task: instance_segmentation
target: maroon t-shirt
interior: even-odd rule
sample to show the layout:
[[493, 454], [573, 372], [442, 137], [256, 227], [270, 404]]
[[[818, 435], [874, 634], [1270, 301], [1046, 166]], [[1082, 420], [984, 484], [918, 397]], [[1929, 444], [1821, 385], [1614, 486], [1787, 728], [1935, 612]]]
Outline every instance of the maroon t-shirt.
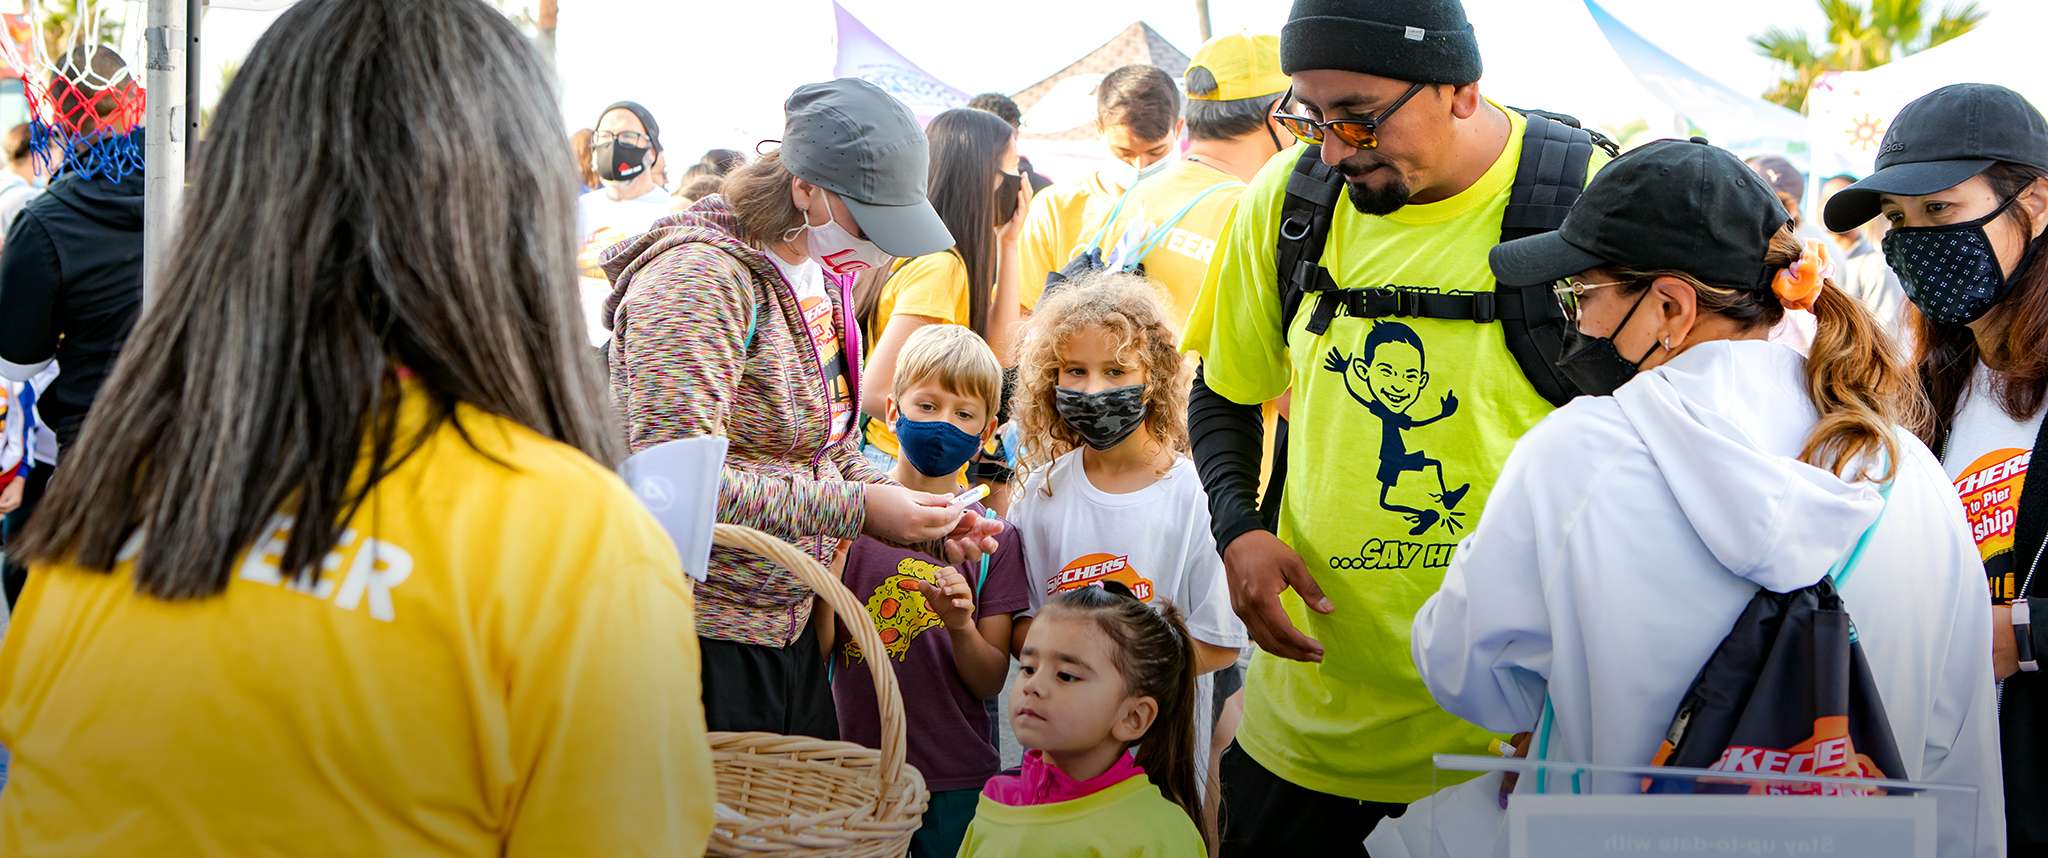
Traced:
[[[907, 757], [933, 792], [981, 787], [1001, 768], [985, 703], [970, 692], [955, 669], [951, 637], [913, 582], [920, 579], [935, 584], [943, 562], [925, 553], [891, 546], [864, 536], [849, 549], [842, 579], [865, 605], [878, 628], [902, 692], [907, 716]], [[833, 688], [842, 739], [878, 749], [880, 742], [879, 715], [870, 671], [842, 627], [835, 639]], [[1023, 613], [1030, 605], [1021, 538], [1006, 522], [976, 602], [976, 618]], [[971, 584], [981, 578], [980, 562], [957, 567]]]

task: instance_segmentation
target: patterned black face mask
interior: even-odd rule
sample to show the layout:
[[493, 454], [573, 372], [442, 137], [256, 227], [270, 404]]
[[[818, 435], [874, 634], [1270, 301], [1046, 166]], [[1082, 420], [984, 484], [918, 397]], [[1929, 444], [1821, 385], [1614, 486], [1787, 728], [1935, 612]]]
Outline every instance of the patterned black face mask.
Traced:
[[[1883, 251], [1888, 264], [1897, 273], [1906, 295], [1929, 320], [1941, 325], [1965, 325], [1984, 316], [2011, 291], [2013, 280], [2002, 274], [1985, 227], [2012, 206], [2018, 195], [2012, 196], [1991, 213], [1969, 222], [1933, 227], [1893, 227], [1883, 239]], [[2015, 276], [2024, 271], [2040, 242], [2032, 242], [2014, 270]]]
[[1066, 423], [1092, 448], [1102, 451], [1115, 447], [1135, 431], [1147, 415], [1149, 406], [1145, 398], [1146, 386], [1130, 385], [1093, 393], [1085, 393], [1065, 388], [1056, 388], [1056, 410]]

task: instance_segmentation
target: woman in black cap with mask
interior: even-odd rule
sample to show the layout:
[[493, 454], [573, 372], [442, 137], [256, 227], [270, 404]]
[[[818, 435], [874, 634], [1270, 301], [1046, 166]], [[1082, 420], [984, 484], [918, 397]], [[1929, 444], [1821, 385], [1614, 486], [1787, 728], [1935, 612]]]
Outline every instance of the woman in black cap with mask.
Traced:
[[[1977, 557], [1939, 463], [1909, 430], [1926, 410], [1905, 366], [1861, 304], [1829, 282], [1826, 243], [1798, 240], [1774, 193], [1736, 157], [1698, 139], [1656, 142], [1618, 157], [1595, 177], [1558, 231], [1500, 245], [1489, 260], [1504, 285], [1557, 283], [1560, 300], [1578, 330], [1558, 364], [1585, 392], [1519, 439], [1474, 533], [1460, 545], [1440, 589], [1417, 615], [1412, 650], [1423, 681], [1445, 710], [1503, 734], [1536, 728], [1543, 758], [1623, 766], [1649, 765], [1689, 684], [1758, 591], [1788, 592], [1816, 584], [1860, 545], [1865, 549], [1836, 580], [1856, 624], [1894, 734], [1905, 779], [1997, 787], [1996, 719], [1985, 640], [1991, 619], [1977, 579]], [[1818, 328], [1810, 358], [1765, 338], [1788, 309], [1812, 309]], [[1993, 799], [1974, 820], [1955, 807], [1942, 832], [1999, 831], [2001, 806]], [[1974, 854], [1995, 855], [1996, 837], [1985, 835]]]
[[2030, 599], [2048, 595], [2039, 572], [2048, 525], [2048, 491], [2027, 491], [2028, 462], [2043, 443], [2043, 404], [2048, 395], [2048, 169], [2048, 125], [2041, 112], [2011, 90], [1987, 84], [1958, 84], [1937, 90], [1909, 104], [1891, 124], [1880, 147], [1876, 173], [1833, 196], [1823, 213], [1829, 229], [1845, 232], [1881, 215], [1892, 227], [1883, 242], [1886, 257], [1916, 309], [1917, 367], [1935, 415], [1925, 436], [1955, 482], [1989, 581], [1995, 674], [2002, 684], [2000, 710], [2009, 846], [2014, 855], [2039, 854], [2048, 846], [2048, 745], [2039, 732], [2048, 715], [2048, 675], [2038, 672], [2048, 633], [2031, 621]]

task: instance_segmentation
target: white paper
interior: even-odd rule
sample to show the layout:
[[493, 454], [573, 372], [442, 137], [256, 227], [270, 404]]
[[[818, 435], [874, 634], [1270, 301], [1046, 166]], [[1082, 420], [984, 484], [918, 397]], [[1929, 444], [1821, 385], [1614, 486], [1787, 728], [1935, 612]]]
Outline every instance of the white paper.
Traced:
[[729, 441], [719, 436], [699, 436], [658, 444], [628, 458], [618, 471], [674, 542], [686, 572], [697, 581], [706, 580], [722, 469]]
[[1647, 856], [1777, 855], [1854, 856], [1858, 858], [1934, 858], [1937, 839], [1936, 800], [1929, 795], [1846, 798], [1838, 796], [1740, 795], [1516, 795], [1507, 812], [1510, 858], [1577, 858], [1588, 855]]
[[1410, 805], [1402, 816], [1382, 820], [1363, 843], [1374, 858], [1494, 858], [1505, 845], [1501, 839], [1503, 815], [1498, 798], [1503, 774], [1495, 771], [1468, 782], [1442, 790]]

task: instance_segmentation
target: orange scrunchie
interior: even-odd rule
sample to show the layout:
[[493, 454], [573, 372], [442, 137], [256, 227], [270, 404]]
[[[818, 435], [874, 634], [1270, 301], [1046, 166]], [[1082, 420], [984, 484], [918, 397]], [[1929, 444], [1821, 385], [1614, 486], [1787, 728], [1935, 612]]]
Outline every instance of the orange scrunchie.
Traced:
[[1824, 281], [1832, 276], [1834, 269], [1832, 250], [1825, 241], [1814, 239], [1803, 239], [1801, 256], [1775, 275], [1772, 282], [1773, 292], [1786, 309], [1811, 310], [1822, 288]]

